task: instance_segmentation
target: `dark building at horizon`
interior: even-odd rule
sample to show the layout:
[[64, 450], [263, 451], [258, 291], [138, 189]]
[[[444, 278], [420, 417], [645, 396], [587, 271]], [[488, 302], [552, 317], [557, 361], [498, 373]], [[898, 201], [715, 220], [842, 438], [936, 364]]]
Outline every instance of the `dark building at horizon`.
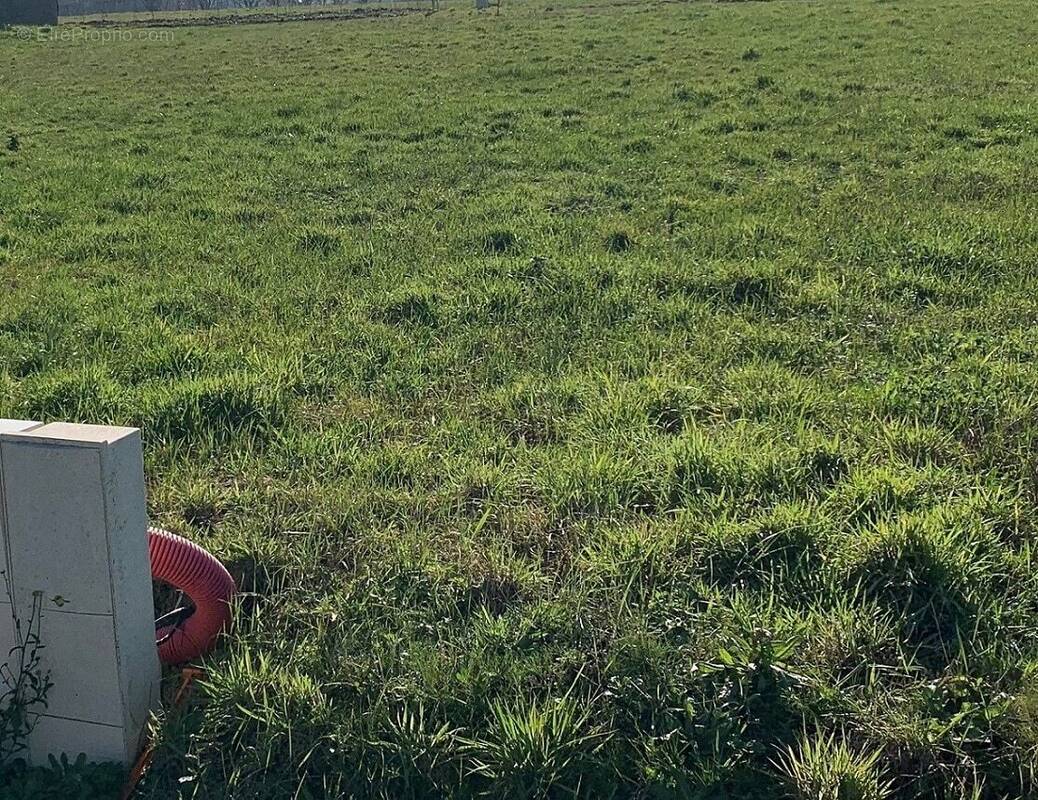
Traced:
[[44, 25], [56, 25], [58, 21], [58, 0], [0, 0], [0, 26], [19, 25], [37, 26]]

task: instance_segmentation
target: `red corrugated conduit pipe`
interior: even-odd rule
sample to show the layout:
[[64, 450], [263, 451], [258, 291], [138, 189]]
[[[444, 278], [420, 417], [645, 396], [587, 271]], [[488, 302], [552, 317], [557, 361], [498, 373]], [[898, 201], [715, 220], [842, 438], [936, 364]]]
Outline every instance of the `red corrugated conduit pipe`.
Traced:
[[190, 599], [194, 607], [193, 613], [182, 618], [177, 617], [181, 609], [169, 616], [178, 618], [171, 623], [157, 627], [156, 636], [160, 660], [165, 664], [180, 664], [197, 658], [207, 653], [214, 647], [219, 634], [229, 626], [231, 619], [231, 605], [236, 589], [233, 578], [219, 561], [198, 545], [164, 530], [149, 527], [149, 552], [153, 579], [164, 582], [181, 592]]

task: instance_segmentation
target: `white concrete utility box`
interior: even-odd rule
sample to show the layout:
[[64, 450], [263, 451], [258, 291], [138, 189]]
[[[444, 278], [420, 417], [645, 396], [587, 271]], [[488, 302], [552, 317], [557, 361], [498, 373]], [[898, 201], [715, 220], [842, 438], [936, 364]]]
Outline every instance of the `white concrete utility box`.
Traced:
[[14, 618], [27, 627], [36, 596], [42, 605], [40, 616], [41, 665], [53, 684], [27, 746], [30, 761], [46, 763], [47, 754], [86, 754], [90, 760], [131, 763], [142, 745], [149, 713], [158, 703], [160, 672], [156, 648], [141, 439], [137, 429], [52, 423], [46, 425], [0, 419], [0, 537], [7, 590], [0, 584], [0, 661], [5, 661], [15, 639]]

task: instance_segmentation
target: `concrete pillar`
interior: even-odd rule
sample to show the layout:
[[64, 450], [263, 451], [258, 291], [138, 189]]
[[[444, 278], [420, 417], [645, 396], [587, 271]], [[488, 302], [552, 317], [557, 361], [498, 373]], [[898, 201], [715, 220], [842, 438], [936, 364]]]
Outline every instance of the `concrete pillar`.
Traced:
[[[158, 702], [160, 672], [154, 634], [154, 611], [147, 541], [147, 523], [141, 441], [136, 429], [54, 423], [41, 426], [24, 422], [0, 421], [0, 537], [13, 604], [0, 610], [14, 614], [26, 627], [35, 595], [42, 599], [40, 633], [43, 670], [49, 670], [53, 686], [29, 742], [30, 761], [46, 763], [47, 754], [86, 754], [90, 760], [130, 763], [139, 751], [150, 712]], [[13, 636], [12, 624], [0, 628], [0, 638]]]

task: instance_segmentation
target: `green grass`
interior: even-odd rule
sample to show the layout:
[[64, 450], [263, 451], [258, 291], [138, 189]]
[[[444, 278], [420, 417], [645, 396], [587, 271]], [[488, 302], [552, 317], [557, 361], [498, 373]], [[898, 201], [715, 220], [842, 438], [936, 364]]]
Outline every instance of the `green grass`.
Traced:
[[26, 41], [0, 32], [0, 415], [132, 424], [144, 430], [152, 518], [219, 554], [249, 592], [194, 707], [160, 720], [158, 753], [142, 798], [498, 797], [799, 798], [1026, 797], [1038, 760], [1038, 592], [1032, 542], [1038, 517], [1038, 99], [1037, 21], [1030, 0], [596, 4], [556, 0], [507, 4], [501, 16], [478, 15], [465, 4], [400, 19], [176, 30], [173, 41]]

